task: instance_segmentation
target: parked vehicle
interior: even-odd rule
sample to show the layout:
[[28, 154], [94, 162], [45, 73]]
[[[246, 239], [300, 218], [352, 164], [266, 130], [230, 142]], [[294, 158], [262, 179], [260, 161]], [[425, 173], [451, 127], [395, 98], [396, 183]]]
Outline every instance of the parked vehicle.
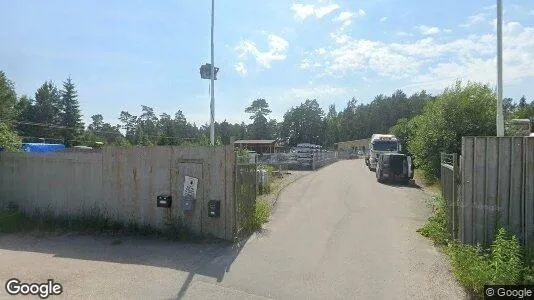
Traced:
[[399, 153], [402, 149], [400, 141], [393, 135], [387, 134], [373, 134], [370, 142], [369, 149], [369, 154], [370, 155], [366, 156], [365, 162], [368, 167], [370, 171], [376, 171], [377, 161], [379, 155], [385, 153]]
[[384, 153], [379, 155], [376, 166], [376, 177], [378, 182], [390, 181], [393, 182], [400, 182], [404, 184], [408, 184], [413, 177], [414, 174], [413, 169], [413, 165], [411, 157], [404, 154], [398, 153]]

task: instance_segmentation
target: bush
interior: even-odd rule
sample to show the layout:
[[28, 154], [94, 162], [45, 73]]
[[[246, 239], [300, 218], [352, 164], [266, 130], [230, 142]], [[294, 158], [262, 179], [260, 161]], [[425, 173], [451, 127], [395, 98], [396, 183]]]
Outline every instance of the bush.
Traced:
[[477, 294], [481, 295], [485, 284], [502, 285], [512, 285], [517, 284], [521, 281], [522, 273], [524, 272], [521, 249], [521, 246], [515, 236], [510, 236], [504, 228], [500, 228], [489, 250], [485, 250], [478, 246], [465, 245], [457, 242], [451, 243], [446, 250], [452, 264], [453, 273], [461, 284], [469, 290]]
[[411, 120], [409, 126], [403, 123], [396, 128], [397, 131], [405, 131], [411, 135], [408, 145], [409, 152], [413, 154], [418, 167], [423, 170], [426, 179], [431, 181], [440, 177], [440, 156], [441, 152], [452, 153], [461, 153], [461, 140], [463, 136], [492, 136], [496, 134], [495, 120], [496, 116], [496, 110], [495, 106], [496, 96], [493, 90], [487, 85], [476, 83], [468, 83], [464, 86], [458, 81], [455, 85], [444, 90], [442, 94], [437, 97], [436, 101], [429, 103], [422, 114]]
[[271, 206], [269, 202], [265, 200], [259, 200], [255, 203], [253, 216], [248, 220], [247, 229], [255, 231], [261, 229], [262, 225], [268, 222], [271, 214]]
[[480, 246], [465, 245], [458, 242], [450, 243], [445, 250], [446, 253], [449, 257], [452, 267], [452, 271], [459, 283], [469, 291], [479, 295], [482, 293], [484, 284], [490, 284], [492, 277], [490, 259]]
[[21, 139], [20, 138], [7, 124], [0, 122], [0, 148], [3, 148], [9, 151], [17, 151], [20, 147], [21, 143]]
[[[453, 273], [461, 285], [471, 292], [478, 295], [482, 295], [484, 285], [493, 284], [517, 284], [521, 282], [528, 283], [534, 283], [534, 267], [524, 267], [522, 248], [517, 238], [508, 234], [504, 228], [499, 228], [496, 234], [494, 241], [489, 249], [484, 249], [479, 245], [476, 246], [463, 244], [457, 241], [452, 241], [448, 229], [448, 217], [445, 201], [443, 197], [435, 197], [432, 202], [433, 208], [433, 212], [424, 226], [418, 230], [420, 234], [433, 240], [436, 245], [441, 246], [445, 246], [444, 250], [451, 262]], [[534, 258], [534, 251], [531, 253]]]
[[433, 211], [427, 222], [423, 227], [418, 230], [419, 233], [425, 237], [430, 238], [437, 245], [446, 245], [451, 237], [448, 231], [448, 219], [446, 209], [446, 203], [444, 198], [440, 196], [432, 198], [432, 203]]

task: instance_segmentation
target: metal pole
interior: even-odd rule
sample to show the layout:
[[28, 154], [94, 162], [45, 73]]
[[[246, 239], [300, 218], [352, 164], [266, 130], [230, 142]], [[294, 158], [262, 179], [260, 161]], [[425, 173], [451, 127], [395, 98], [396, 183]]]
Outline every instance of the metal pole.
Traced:
[[211, 145], [213, 146], [215, 145], [215, 141], [214, 118], [214, 82], [214, 46], [214, 0], [212, 0], [211, 21], [211, 92], [210, 113], [211, 111], [210, 118], [210, 124], [211, 122], [210, 133]]
[[504, 129], [503, 106], [503, 86], [502, 63], [502, 0], [497, 0], [497, 78], [497, 114], [497, 118], [496, 122], [497, 128], [497, 136], [500, 137], [504, 136]]

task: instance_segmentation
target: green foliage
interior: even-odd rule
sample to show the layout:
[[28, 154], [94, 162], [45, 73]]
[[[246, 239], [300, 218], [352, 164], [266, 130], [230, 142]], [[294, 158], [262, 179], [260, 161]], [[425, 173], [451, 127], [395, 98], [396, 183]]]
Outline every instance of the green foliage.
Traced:
[[452, 272], [463, 287], [476, 294], [481, 295], [484, 284], [490, 284], [492, 277], [491, 260], [487, 253], [479, 246], [465, 245], [457, 242], [453, 242], [444, 249], [449, 258], [452, 266]]
[[311, 100], [307, 100], [296, 107], [291, 108], [284, 116], [283, 122], [281, 126], [281, 135], [286, 142], [290, 145], [295, 145], [299, 143], [307, 143], [322, 144], [323, 117], [324, 113], [315, 99]]
[[10, 128], [6, 123], [0, 122], [0, 148], [4, 148], [9, 151], [16, 151], [20, 148], [21, 140], [19, 136], [15, 133], [15, 131]]
[[0, 71], [0, 121], [11, 125], [11, 123], [14, 119], [16, 112], [15, 108], [17, 101], [17, 97], [15, 91], [13, 82], [7, 78], [6, 74], [2, 71]]
[[493, 277], [491, 283], [496, 284], [507, 284], [509, 285], [518, 283], [521, 277], [522, 267], [522, 250], [518, 240], [515, 236], [510, 236], [503, 227], [499, 229], [491, 248], [491, 266], [493, 273]]
[[425, 108], [424, 112], [409, 122], [413, 132], [411, 139], [408, 143], [408, 149], [414, 156], [418, 167], [423, 170], [427, 180], [439, 179], [440, 152], [453, 153], [461, 153], [461, 137], [466, 136], [494, 136], [496, 131], [495, 125], [496, 113], [495, 104], [496, 100], [494, 92], [489, 86], [476, 83], [468, 83], [464, 86], [458, 81], [454, 86], [448, 88]]
[[268, 223], [271, 213], [271, 206], [269, 202], [261, 199], [255, 202], [254, 208], [254, 212], [252, 216], [247, 222], [244, 227], [245, 229], [253, 231], [261, 229], [263, 224]]
[[76, 137], [80, 134], [83, 129], [83, 124], [81, 118], [81, 114], [79, 105], [77, 92], [75, 86], [70, 77], [63, 83], [63, 90], [60, 92], [61, 96], [60, 108], [61, 120], [60, 122], [63, 127], [63, 138], [65, 142], [66, 146], [71, 146]]
[[503, 227], [498, 230], [498, 231], [489, 251], [478, 246], [466, 245], [456, 242], [451, 243], [446, 249], [452, 265], [453, 273], [461, 284], [469, 290], [479, 295], [482, 295], [483, 286], [488, 284], [501, 285], [512, 285], [520, 283], [524, 271], [521, 246], [515, 236], [510, 236]]
[[239, 149], [236, 154], [236, 157], [237, 163], [241, 163], [245, 164], [249, 162], [250, 160], [250, 154], [247, 149]]
[[418, 230], [420, 234], [433, 240], [436, 245], [445, 247], [444, 249], [450, 260], [453, 273], [461, 285], [468, 289], [470, 292], [480, 295], [485, 284], [519, 284], [523, 278], [525, 282], [532, 280], [534, 273], [534, 268], [523, 268], [522, 250], [517, 238], [508, 234], [504, 228], [499, 228], [490, 249], [484, 249], [480, 246], [466, 245], [459, 242], [451, 240], [447, 225], [449, 218], [443, 197], [435, 197], [432, 202], [433, 206], [433, 213], [424, 226]]
[[411, 155], [408, 148], [408, 141], [412, 139], [415, 129], [414, 122], [406, 118], [402, 118], [397, 121], [397, 123], [390, 129], [390, 133], [395, 135], [401, 142], [402, 148], [402, 152], [408, 155]]
[[446, 204], [445, 199], [441, 196], [431, 198], [431, 203], [433, 210], [432, 214], [429, 218], [427, 222], [422, 228], [418, 229], [419, 233], [424, 236], [431, 239], [437, 245], [446, 245], [450, 241], [451, 237], [448, 231], [448, 217], [446, 211]]
[[265, 99], [255, 99], [250, 106], [245, 109], [245, 113], [251, 114], [250, 119], [253, 120], [253, 123], [249, 125], [249, 129], [248, 138], [253, 139], [269, 139], [273, 138], [276, 134], [276, 120], [268, 120], [267, 117], [271, 112], [271, 111], [267, 102]]

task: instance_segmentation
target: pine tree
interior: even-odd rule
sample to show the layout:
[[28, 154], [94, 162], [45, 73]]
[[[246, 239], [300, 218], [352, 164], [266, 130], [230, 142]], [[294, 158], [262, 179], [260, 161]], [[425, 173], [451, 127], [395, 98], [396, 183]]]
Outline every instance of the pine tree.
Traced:
[[63, 89], [61, 92], [61, 125], [65, 127], [63, 131], [63, 137], [67, 146], [71, 146], [73, 144], [74, 140], [80, 133], [83, 129], [83, 124], [81, 118], [81, 114], [79, 105], [77, 92], [73, 83], [69, 76], [63, 84]]

